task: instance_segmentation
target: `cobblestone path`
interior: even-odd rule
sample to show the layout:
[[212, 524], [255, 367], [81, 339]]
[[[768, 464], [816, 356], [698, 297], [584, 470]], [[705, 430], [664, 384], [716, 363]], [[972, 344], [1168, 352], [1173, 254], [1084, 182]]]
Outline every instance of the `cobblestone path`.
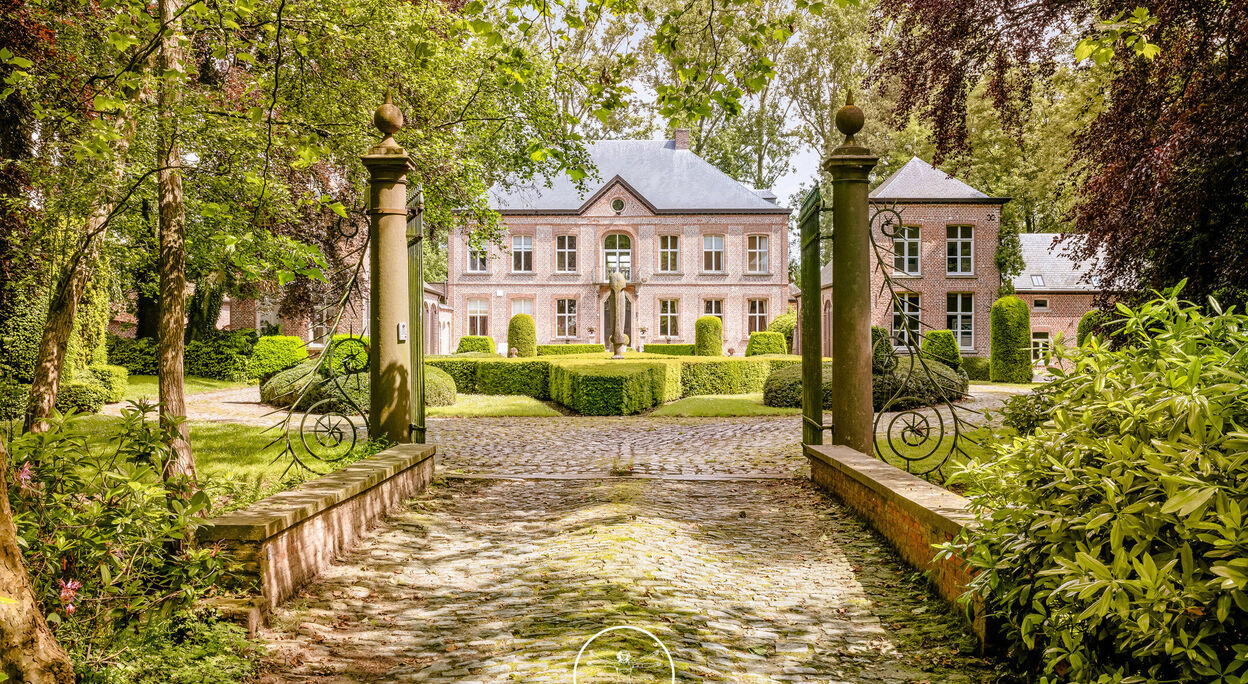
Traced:
[[[269, 682], [570, 682], [578, 649], [601, 628], [627, 624], [653, 631], [673, 654], [680, 681], [991, 682], [992, 666], [971, 654], [973, 647], [957, 620], [868, 528], [802, 480], [722, 481], [612, 480], [445, 480], [405, 509], [273, 616], [271, 627], [262, 635], [271, 646]], [[623, 647], [604, 638], [594, 642], [583, 658], [579, 681], [669, 681], [666, 669], [652, 667], [621, 675], [614, 658]]]

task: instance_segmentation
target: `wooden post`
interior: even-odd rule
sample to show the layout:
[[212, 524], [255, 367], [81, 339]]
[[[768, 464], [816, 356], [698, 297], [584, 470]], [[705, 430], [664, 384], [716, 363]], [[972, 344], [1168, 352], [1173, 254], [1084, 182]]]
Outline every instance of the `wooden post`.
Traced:
[[414, 214], [410, 217], [408, 227], [409, 309], [411, 336], [410, 350], [412, 373], [411, 406], [411, 433], [413, 442], [422, 444], [426, 442], [424, 356], [425, 352], [424, 307], [423, 228], [423, 216], [424, 202], [423, 189], [418, 188], [413, 208]]
[[799, 309], [802, 369], [803, 444], [818, 445], [823, 444], [822, 375], [820, 305], [820, 248], [821, 244], [820, 219], [822, 200], [820, 189], [816, 187], [804, 200], [799, 215], [801, 265], [800, 272], [801, 305]]

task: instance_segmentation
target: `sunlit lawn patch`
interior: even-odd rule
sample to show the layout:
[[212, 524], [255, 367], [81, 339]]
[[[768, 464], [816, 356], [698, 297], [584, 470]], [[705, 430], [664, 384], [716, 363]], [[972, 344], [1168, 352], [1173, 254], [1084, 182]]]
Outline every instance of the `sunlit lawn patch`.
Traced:
[[[125, 396], [125, 401], [144, 399], [155, 401], [158, 396], [158, 381], [156, 375], [130, 375], [129, 380], [129, 388]], [[228, 381], [188, 376], [184, 378], [185, 391], [187, 395], [224, 389], [230, 389], [250, 386], [255, 383], [247, 381]]]
[[524, 395], [481, 395], [461, 394], [454, 405], [441, 407], [427, 407], [427, 415], [431, 417], [490, 417], [507, 416], [530, 417], [554, 417], [563, 415], [548, 403]]
[[800, 415], [800, 409], [796, 408], [767, 406], [763, 404], [762, 393], [751, 393], [735, 395], [705, 395], [688, 397], [660, 406], [648, 415], [655, 416], [686, 417], [732, 417]]

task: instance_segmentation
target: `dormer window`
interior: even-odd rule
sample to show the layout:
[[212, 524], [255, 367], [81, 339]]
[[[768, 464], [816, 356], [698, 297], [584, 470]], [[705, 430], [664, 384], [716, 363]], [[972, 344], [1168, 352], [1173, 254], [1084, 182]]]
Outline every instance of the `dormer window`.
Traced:
[[1037, 287], [1044, 287], [1045, 283], [1043, 275], [1030, 275], [1032, 286]]

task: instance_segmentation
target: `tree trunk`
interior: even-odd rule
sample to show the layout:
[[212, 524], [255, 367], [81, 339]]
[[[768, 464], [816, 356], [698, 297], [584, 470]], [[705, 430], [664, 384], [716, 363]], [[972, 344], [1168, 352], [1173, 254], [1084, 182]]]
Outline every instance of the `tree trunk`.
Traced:
[[7, 675], [9, 681], [31, 684], [57, 684], [76, 680], [69, 657], [56, 641], [44, 618], [36, 600], [17, 540], [17, 533], [9, 503], [7, 475], [9, 471], [5, 444], [0, 439], [0, 599], [3, 603], [0, 607], [0, 673]]
[[180, 102], [182, 83], [173, 74], [181, 74], [180, 20], [177, 16], [181, 0], [159, 0], [159, 11], [162, 24], [167, 27], [161, 39], [159, 58], [162, 77], [158, 99], [158, 115], [160, 120], [158, 193], [159, 197], [159, 244], [158, 261], [160, 312], [158, 328], [158, 374], [161, 424], [165, 427], [173, 454], [165, 469], [166, 481], [186, 476], [192, 489], [195, 481], [195, 466], [189, 441], [189, 430], [184, 421], [186, 415], [183, 372], [186, 279], [185, 274], [185, 209], [182, 183], [180, 147], [177, 140], [177, 107]]

